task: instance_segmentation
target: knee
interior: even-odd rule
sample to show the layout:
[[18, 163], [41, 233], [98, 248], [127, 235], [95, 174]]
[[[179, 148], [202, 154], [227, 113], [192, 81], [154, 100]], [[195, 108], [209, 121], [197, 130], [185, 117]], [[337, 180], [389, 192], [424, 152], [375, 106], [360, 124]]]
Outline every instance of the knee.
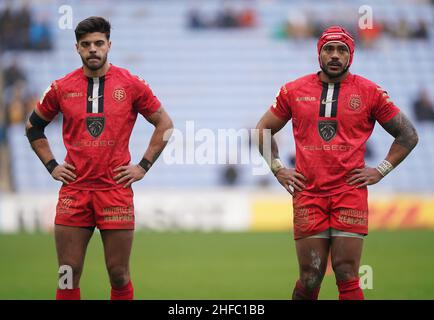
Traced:
[[124, 266], [116, 265], [112, 265], [114, 266], [108, 266], [108, 271], [111, 283], [113, 287], [121, 287], [127, 284], [129, 280], [129, 271], [128, 267]]
[[335, 273], [336, 279], [337, 280], [342, 280], [344, 281], [352, 279], [358, 277], [358, 263], [355, 261], [349, 260], [335, 259], [332, 263], [332, 267]]
[[303, 286], [306, 290], [311, 291], [319, 287], [321, 284], [324, 274], [320, 269], [313, 268], [309, 266], [305, 267], [302, 267], [300, 274], [300, 280]]
[[80, 280], [83, 268], [83, 266], [79, 264], [73, 263], [65, 263], [60, 265], [58, 270], [59, 278], [59, 285], [61, 280], [64, 284], [68, 284], [65, 282], [71, 281], [74, 288], [78, 287], [79, 285]]

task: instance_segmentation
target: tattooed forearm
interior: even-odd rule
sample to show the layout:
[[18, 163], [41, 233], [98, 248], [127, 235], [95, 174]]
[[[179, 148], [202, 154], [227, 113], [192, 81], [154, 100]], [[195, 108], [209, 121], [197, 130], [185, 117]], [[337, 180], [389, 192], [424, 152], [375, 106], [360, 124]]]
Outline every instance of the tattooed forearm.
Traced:
[[400, 111], [394, 118], [382, 125], [385, 130], [395, 138], [385, 159], [389, 162], [395, 167], [399, 165], [410, 153], [413, 148], [415, 147], [418, 142], [418, 136], [414, 127], [408, 118]]
[[407, 117], [400, 111], [394, 118], [387, 122], [382, 125], [385, 130], [395, 138], [394, 143], [399, 145], [409, 150], [410, 151], [417, 145], [418, 141], [418, 136], [416, 130], [413, 125]]

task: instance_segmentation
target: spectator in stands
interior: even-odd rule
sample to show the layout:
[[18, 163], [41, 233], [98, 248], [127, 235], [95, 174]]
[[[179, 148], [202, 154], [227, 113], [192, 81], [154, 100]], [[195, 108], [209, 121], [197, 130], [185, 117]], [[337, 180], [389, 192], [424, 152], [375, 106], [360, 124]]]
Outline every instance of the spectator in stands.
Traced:
[[305, 39], [313, 36], [313, 31], [311, 26], [309, 20], [305, 14], [301, 12], [290, 12], [287, 18], [286, 31], [288, 38], [299, 39]]
[[420, 19], [416, 28], [413, 32], [412, 37], [418, 39], [428, 39], [428, 28], [426, 20]]
[[31, 11], [29, 5], [25, 4], [21, 9], [14, 11], [7, 5], [0, 13], [0, 51], [9, 50], [26, 50], [33, 49], [42, 50], [51, 49], [52, 45], [50, 30], [46, 17], [45, 19], [35, 21]]
[[28, 4], [24, 4], [22, 8], [15, 13], [15, 29], [13, 33], [13, 37], [19, 37], [20, 41], [19, 49], [30, 49], [29, 34], [30, 27], [32, 22], [32, 15]]
[[255, 27], [257, 22], [256, 13], [252, 8], [244, 8], [246, 9], [242, 9], [240, 13], [238, 14], [237, 21], [238, 26], [242, 28], [248, 28]]
[[238, 176], [239, 178], [238, 170], [235, 165], [234, 165], [229, 164], [224, 167], [221, 178], [222, 180], [222, 184], [225, 186], [235, 186], [238, 182]]
[[6, 107], [6, 124], [21, 122], [23, 117], [24, 109], [24, 93], [26, 85], [26, 78], [24, 73], [19, 67], [15, 59], [11, 64], [4, 69], [3, 73], [4, 77], [3, 86], [3, 102]]
[[189, 28], [196, 29], [200, 29], [208, 27], [205, 19], [202, 13], [199, 9], [195, 8], [192, 8], [188, 13], [188, 24]]
[[256, 26], [256, 12], [252, 9], [247, 7], [238, 12], [228, 5], [225, 5], [222, 10], [212, 15], [208, 18], [197, 8], [193, 8], [189, 10], [188, 15], [188, 27], [192, 29], [217, 28], [250, 28]]
[[39, 17], [34, 21], [32, 22], [29, 31], [29, 45], [31, 49], [38, 50], [48, 50], [52, 48], [51, 41], [51, 34], [47, 17]]
[[26, 80], [24, 73], [19, 67], [16, 60], [13, 60], [11, 64], [7, 67], [4, 70], [4, 80], [3, 84], [4, 88], [8, 88], [8, 87], [12, 86], [21, 81], [25, 82]]
[[422, 89], [419, 93], [417, 98], [414, 102], [413, 105], [415, 116], [418, 121], [434, 121], [434, 107], [433, 103], [430, 98], [426, 89]]
[[398, 38], [407, 39], [409, 39], [411, 36], [411, 30], [408, 23], [406, 19], [402, 18], [399, 21], [398, 26], [395, 28], [394, 29], [393, 35]]
[[372, 28], [368, 28], [362, 29], [358, 28], [358, 37], [360, 41], [363, 48], [372, 48], [377, 40], [381, 37], [383, 29], [383, 24], [378, 21], [374, 21], [372, 25]]
[[2, 50], [13, 49], [19, 47], [19, 37], [14, 37], [14, 28], [15, 30], [14, 22], [15, 18], [12, 11], [8, 6], [2, 11], [0, 13], [0, 45]]
[[21, 123], [23, 123], [25, 118], [25, 101], [23, 84], [21, 83], [14, 86], [13, 89], [12, 98], [10, 102], [7, 107], [8, 113], [8, 124], [11, 125]]
[[217, 15], [216, 22], [216, 26], [222, 28], [233, 28], [238, 26], [237, 23], [237, 15], [234, 10], [230, 7], [229, 6], [225, 6], [222, 11], [220, 11]]

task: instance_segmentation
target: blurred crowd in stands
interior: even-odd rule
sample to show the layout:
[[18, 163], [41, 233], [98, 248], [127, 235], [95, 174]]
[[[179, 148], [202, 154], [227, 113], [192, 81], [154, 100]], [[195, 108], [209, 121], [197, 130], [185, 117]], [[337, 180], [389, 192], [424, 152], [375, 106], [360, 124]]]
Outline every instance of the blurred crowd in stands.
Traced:
[[21, 8], [14, 9], [8, 6], [0, 10], [0, 51], [11, 50], [48, 50], [52, 48], [52, 38], [48, 19], [48, 15], [37, 15], [33, 14], [29, 6], [24, 4]]
[[223, 8], [209, 14], [206, 13], [197, 8], [191, 9], [188, 13], [188, 26], [192, 29], [202, 29], [219, 28], [223, 29], [228, 28], [250, 28], [255, 27], [257, 22], [256, 11], [249, 7], [238, 10], [229, 6], [224, 6]]
[[30, 92], [25, 73], [20, 67], [17, 59], [4, 63], [4, 53], [8, 52], [12, 57], [15, 53], [30, 50], [35, 51], [52, 50], [52, 36], [47, 14], [35, 14], [28, 3], [24, 2], [21, 6], [13, 6], [14, 2], [10, 1], [0, 10], [0, 75], [1, 79], [0, 84], [0, 91], [1, 95], [0, 104], [0, 144], [4, 143], [6, 136], [6, 128], [12, 124], [25, 122], [24, 121], [28, 112], [33, 109], [37, 101], [37, 97], [34, 92]]
[[346, 23], [346, 19], [340, 22], [335, 20], [333, 22], [323, 21], [318, 21], [302, 15], [294, 15], [290, 14], [286, 22], [283, 23], [283, 26], [278, 28], [275, 33], [275, 37], [296, 39], [317, 38], [321, 35], [322, 31], [327, 27], [333, 24], [339, 24], [343, 26], [352, 33], [356, 41], [360, 44], [362, 48], [370, 48], [383, 36], [395, 39], [410, 40], [417, 39], [426, 40], [430, 37], [429, 32], [428, 23], [422, 19], [415, 23], [411, 23], [404, 18], [397, 21], [375, 20], [368, 27], [361, 29], [355, 21], [358, 19]]
[[[429, 30], [427, 21], [421, 19], [416, 22], [410, 22], [404, 17], [393, 20], [379, 19], [371, 21], [369, 27], [361, 29], [358, 25], [359, 17], [353, 14], [358, 12], [353, 10], [339, 12], [335, 12], [333, 16], [328, 16], [330, 20], [325, 20], [322, 14], [297, 10], [296, 12], [289, 12], [284, 22], [275, 29], [273, 33], [275, 37], [280, 38], [300, 39], [315, 38], [319, 37], [324, 29], [333, 24], [339, 24], [347, 28], [355, 37], [362, 47], [369, 48], [378, 40], [383, 36], [404, 40], [417, 39], [425, 40], [429, 38]], [[202, 10], [197, 7], [190, 9], [187, 15], [188, 23], [188, 27], [194, 30], [201, 29], [251, 28], [258, 25], [258, 15], [255, 9], [249, 6], [238, 8], [227, 3], [219, 9], [211, 12]]]
[[417, 121], [422, 122], [434, 121], [434, 105], [432, 100], [431, 99], [427, 90], [423, 88], [424, 89], [421, 89], [413, 103], [413, 107], [414, 115]]
[[13, 60], [10, 64], [4, 67], [3, 72], [3, 87], [1, 88], [3, 95], [3, 102], [5, 118], [4, 120], [6, 126], [19, 123], [24, 123], [27, 115], [35, 106], [38, 100], [39, 93], [32, 92], [29, 87], [27, 81], [26, 76], [23, 70], [21, 70], [17, 61]]

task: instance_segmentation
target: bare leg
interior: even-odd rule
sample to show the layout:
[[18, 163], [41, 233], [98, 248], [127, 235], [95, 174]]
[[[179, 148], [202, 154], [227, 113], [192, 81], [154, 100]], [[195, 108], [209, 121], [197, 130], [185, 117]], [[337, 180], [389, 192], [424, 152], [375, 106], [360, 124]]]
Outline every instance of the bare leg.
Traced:
[[73, 271], [73, 288], [78, 288], [82, 271], [86, 252], [89, 241], [91, 239], [93, 232], [93, 228], [74, 227], [58, 225], [55, 225], [55, 238], [58, 261], [59, 267], [63, 265], [67, 265], [71, 267]]
[[331, 253], [332, 265], [336, 278], [336, 283], [338, 287], [340, 300], [360, 300], [364, 299], [363, 291], [361, 289], [359, 285], [359, 278], [358, 274], [363, 244], [363, 239], [347, 237], [332, 237]]
[[327, 260], [329, 252], [329, 244], [330, 240], [325, 238], [306, 238], [302, 239], [296, 240], [296, 249], [299, 265], [300, 278], [294, 290], [292, 298], [295, 300], [308, 299], [315, 290], [318, 291], [324, 276], [327, 264]]
[[363, 239], [358, 238], [344, 237], [332, 237], [331, 244], [331, 252], [332, 266], [336, 276], [336, 280], [347, 280], [352, 279], [358, 277], [360, 263], [363, 245]]
[[112, 287], [121, 287], [126, 285], [130, 281], [129, 262], [133, 239], [134, 234], [134, 230], [101, 230], [101, 235], [104, 247], [106, 265]]

